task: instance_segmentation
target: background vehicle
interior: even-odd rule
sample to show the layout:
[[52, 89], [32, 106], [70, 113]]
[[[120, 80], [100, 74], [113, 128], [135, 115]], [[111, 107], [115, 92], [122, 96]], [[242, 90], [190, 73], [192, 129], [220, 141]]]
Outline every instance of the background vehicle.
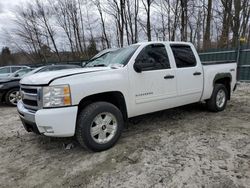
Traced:
[[19, 98], [20, 98], [19, 93], [20, 88], [19, 87], [19, 82], [24, 75], [33, 70], [33, 69], [28, 68], [24, 68], [24, 69], [19, 70], [12, 74], [8, 77], [6, 78], [2, 78], [0, 81], [0, 100], [1, 102], [5, 102], [9, 105], [15, 106], [16, 105]]
[[[69, 70], [47, 73], [40, 73], [39, 75], [29, 76], [21, 80], [21, 85], [22, 99], [18, 104], [18, 109], [20, 117], [26, 130], [41, 134], [48, 136], [63, 137], [75, 136], [81, 145], [95, 151], [101, 151], [110, 148], [116, 143], [120, 136], [123, 128], [124, 122], [129, 118], [153, 112], [206, 100], [209, 110], [216, 112], [224, 110], [233, 90], [235, 89], [236, 83], [236, 70], [237, 66], [236, 62], [209, 62], [202, 64], [194, 47], [191, 43], [179, 42], [147, 42], [133, 45], [110, 52], [107, 56], [100, 56], [101, 60], [96, 59], [92, 62], [88, 63], [88, 68], [76, 70]], [[114, 66], [116, 64], [121, 66]]]
[[9, 105], [16, 106], [17, 103], [20, 98], [19, 89], [20, 91], [19, 81], [25, 76], [31, 75], [36, 73], [43, 72], [53, 71], [67, 69], [81, 68], [80, 66], [74, 65], [50, 65], [48, 66], [40, 67], [36, 69], [32, 69], [28, 68], [23, 69], [16, 72], [7, 78], [3, 80], [0, 80], [0, 100], [1, 102], [5, 102]]
[[5, 67], [0, 67], [0, 78], [5, 78], [9, 76], [13, 73], [14, 73], [19, 70], [21, 69], [28, 68], [30, 67], [27, 66], [3, 66]]

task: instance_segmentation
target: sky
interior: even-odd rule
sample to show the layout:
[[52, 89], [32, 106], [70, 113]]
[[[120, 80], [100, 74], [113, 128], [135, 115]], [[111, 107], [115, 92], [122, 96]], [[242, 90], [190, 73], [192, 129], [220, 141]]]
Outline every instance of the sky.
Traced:
[[6, 31], [9, 31], [14, 28], [15, 25], [13, 20], [15, 19], [15, 14], [14, 16], [15, 9], [18, 5], [19, 6], [28, 1], [29, 0], [0, 0], [0, 50], [5, 46], [9, 46], [7, 41], [6, 40]]

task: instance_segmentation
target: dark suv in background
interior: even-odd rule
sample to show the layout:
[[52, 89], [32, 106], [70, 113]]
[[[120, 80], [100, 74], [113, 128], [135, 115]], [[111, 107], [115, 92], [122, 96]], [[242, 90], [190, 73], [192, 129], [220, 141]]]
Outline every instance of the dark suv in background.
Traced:
[[34, 69], [28, 68], [24, 68], [18, 71], [17, 71], [8, 77], [6, 78], [0, 78], [0, 102], [4, 102], [9, 105], [12, 106], [16, 106], [18, 101], [20, 98], [19, 89], [20, 89], [19, 85], [19, 81], [25, 76], [38, 73], [51, 71], [55, 71], [67, 69], [81, 68], [81, 66], [75, 65], [48, 65], [50, 66], [45, 66]]

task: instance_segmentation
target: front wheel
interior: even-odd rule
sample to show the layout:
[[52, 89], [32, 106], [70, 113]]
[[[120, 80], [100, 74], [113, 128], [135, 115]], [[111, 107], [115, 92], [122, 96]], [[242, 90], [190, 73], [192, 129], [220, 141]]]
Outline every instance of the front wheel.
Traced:
[[80, 112], [78, 116], [76, 132], [76, 137], [78, 141], [81, 145], [86, 147], [94, 151], [102, 151], [110, 148], [116, 143], [120, 136], [124, 125], [123, 117], [121, 112], [117, 107], [110, 103], [104, 102], [96, 102], [89, 105]]
[[228, 92], [226, 88], [223, 84], [215, 84], [213, 92], [211, 98], [207, 101], [207, 105], [209, 110], [215, 112], [223, 111], [225, 108], [227, 103], [228, 97]]

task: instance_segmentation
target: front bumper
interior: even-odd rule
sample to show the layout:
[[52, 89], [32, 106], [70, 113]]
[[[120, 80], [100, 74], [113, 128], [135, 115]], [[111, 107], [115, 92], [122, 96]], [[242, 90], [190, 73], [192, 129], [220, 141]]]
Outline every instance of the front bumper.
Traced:
[[28, 110], [24, 108], [23, 104], [24, 103], [20, 102], [17, 104], [17, 108], [18, 110], [19, 116], [26, 131], [29, 132], [33, 132], [37, 134], [41, 134], [40, 133], [36, 125], [35, 120], [35, 113]]
[[25, 108], [22, 102], [23, 101], [20, 101], [17, 106], [18, 112], [25, 129], [29, 132], [34, 132], [38, 134], [42, 134], [47, 136], [58, 137], [69, 137], [74, 136], [76, 123], [77, 113], [78, 107], [76, 106], [60, 108], [44, 109], [39, 110], [35, 112], [29, 110]]

